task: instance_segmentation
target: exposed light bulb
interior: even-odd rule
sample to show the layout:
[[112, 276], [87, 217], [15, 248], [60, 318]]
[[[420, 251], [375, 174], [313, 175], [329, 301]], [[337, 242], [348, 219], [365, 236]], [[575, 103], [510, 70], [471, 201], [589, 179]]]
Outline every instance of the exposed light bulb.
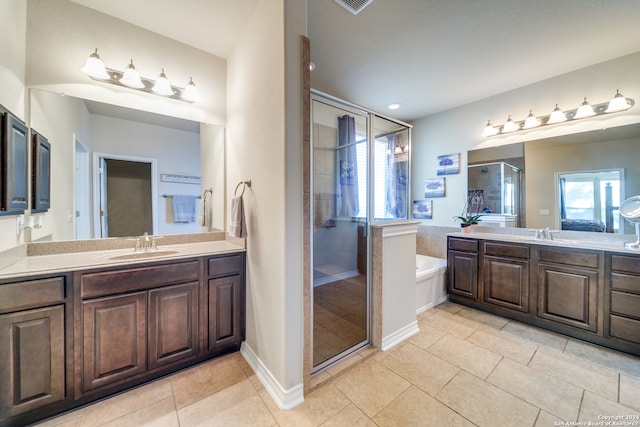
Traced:
[[110, 76], [107, 72], [105, 66], [103, 62], [100, 58], [98, 54], [97, 47], [94, 52], [90, 55], [86, 62], [84, 67], [81, 68], [81, 72], [93, 78], [97, 79], [106, 80], [110, 79]]

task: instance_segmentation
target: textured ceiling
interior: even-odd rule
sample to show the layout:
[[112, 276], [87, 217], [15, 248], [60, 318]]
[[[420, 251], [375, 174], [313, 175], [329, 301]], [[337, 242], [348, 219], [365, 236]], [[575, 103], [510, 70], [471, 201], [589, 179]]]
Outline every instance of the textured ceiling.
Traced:
[[[469, 103], [555, 76], [635, 52], [640, 51], [640, 0], [375, 0], [357, 15], [353, 15], [332, 0], [308, 0], [308, 29], [311, 42], [311, 56], [316, 68], [312, 75], [313, 87], [379, 112], [408, 121]], [[224, 58], [259, 3], [265, 0], [73, 0], [79, 3]], [[390, 112], [385, 107], [392, 102], [402, 102], [401, 110]]]

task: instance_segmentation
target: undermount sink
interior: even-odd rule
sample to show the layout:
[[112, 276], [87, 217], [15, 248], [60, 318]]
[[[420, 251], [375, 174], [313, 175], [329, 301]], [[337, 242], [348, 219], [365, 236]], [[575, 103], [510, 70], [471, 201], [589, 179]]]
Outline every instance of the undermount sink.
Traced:
[[154, 251], [140, 252], [134, 252], [121, 255], [114, 256], [109, 258], [111, 260], [125, 260], [140, 259], [171, 255], [179, 252], [175, 250], [152, 250]]

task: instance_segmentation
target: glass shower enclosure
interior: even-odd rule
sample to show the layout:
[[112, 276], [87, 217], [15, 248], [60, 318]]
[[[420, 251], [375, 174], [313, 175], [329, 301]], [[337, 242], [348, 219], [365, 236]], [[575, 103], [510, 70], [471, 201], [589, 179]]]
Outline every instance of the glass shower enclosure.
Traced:
[[487, 225], [494, 225], [486, 223], [494, 222], [502, 226], [518, 227], [520, 218], [520, 169], [504, 161], [469, 165], [468, 166], [468, 181], [467, 212], [472, 215], [482, 214], [481, 221]]
[[410, 128], [324, 94], [313, 92], [311, 105], [312, 195], [311, 207], [312, 273], [311, 307], [312, 327], [312, 372], [318, 371], [369, 344], [370, 335], [370, 305], [369, 226], [372, 221], [408, 219]]

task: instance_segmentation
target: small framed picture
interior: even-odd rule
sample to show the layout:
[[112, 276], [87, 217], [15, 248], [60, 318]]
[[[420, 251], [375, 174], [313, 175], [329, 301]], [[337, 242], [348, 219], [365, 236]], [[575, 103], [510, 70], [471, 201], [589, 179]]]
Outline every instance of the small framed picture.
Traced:
[[446, 155], [438, 156], [438, 162], [437, 175], [440, 176], [445, 175], [458, 174], [460, 169], [460, 154], [458, 153], [456, 154], [450, 154]]
[[427, 198], [445, 197], [445, 178], [433, 178], [431, 179], [425, 179], [425, 192], [424, 197]]
[[432, 206], [433, 202], [430, 200], [414, 200], [413, 203], [413, 208], [412, 215], [413, 219], [432, 219]]

